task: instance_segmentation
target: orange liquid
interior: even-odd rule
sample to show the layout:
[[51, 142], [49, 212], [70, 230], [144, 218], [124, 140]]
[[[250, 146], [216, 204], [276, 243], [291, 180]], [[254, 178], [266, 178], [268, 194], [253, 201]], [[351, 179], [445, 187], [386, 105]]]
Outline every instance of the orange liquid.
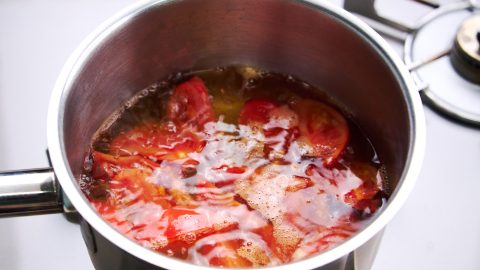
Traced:
[[305, 83], [287, 76], [259, 72], [251, 68], [230, 67], [187, 74], [153, 86], [141, 93], [142, 97], [122, 112], [115, 123], [99, 132], [86, 159], [81, 184], [84, 192], [102, 217], [124, 234], [147, 248], [200, 265], [238, 267], [271, 266], [302, 259], [334, 247], [355, 234], [382, 205], [386, 198], [382, 182], [381, 165], [370, 142], [352, 122], [338, 113], [325, 96], [315, 95], [320, 91]]

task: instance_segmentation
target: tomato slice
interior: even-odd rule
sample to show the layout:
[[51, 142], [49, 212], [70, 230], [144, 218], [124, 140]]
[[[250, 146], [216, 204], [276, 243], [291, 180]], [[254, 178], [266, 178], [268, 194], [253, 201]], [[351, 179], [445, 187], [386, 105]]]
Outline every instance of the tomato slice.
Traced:
[[[125, 167], [134, 167], [139, 168], [138, 165], [139, 164], [145, 169], [152, 170], [160, 165], [157, 163], [139, 156], [129, 156], [125, 157], [121, 156], [117, 157], [97, 151], [93, 151], [92, 156], [95, 162], [99, 163], [102, 162], [119, 165]], [[93, 176], [96, 177], [95, 173]]]
[[250, 261], [240, 256], [237, 252], [238, 249], [242, 247], [242, 239], [237, 239], [227, 240], [220, 235], [213, 235], [209, 237], [209, 238], [207, 243], [200, 246], [196, 248], [194, 252], [202, 256], [209, 258], [207, 263], [211, 266], [214, 266], [232, 268], [240, 268], [251, 267], [254, 265]]
[[162, 220], [166, 220], [168, 224], [165, 230], [164, 235], [172, 241], [177, 240], [188, 242], [193, 239], [188, 239], [188, 237], [195, 237], [192, 242], [207, 235], [217, 232], [225, 232], [236, 228], [239, 225], [235, 222], [227, 220], [222, 220], [217, 217], [213, 217], [217, 214], [213, 212], [202, 212], [195, 209], [179, 208], [174, 207], [166, 210], [161, 218]]
[[344, 150], [348, 142], [349, 136], [349, 128], [346, 120], [337, 110], [326, 104], [321, 102], [311, 100], [301, 99], [292, 103], [292, 107], [297, 113], [299, 117], [299, 125], [301, 136], [300, 140], [313, 148], [307, 155], [322, 158], [326, 165], [330, 165], [334, 163]]
[[[164, 233], [165, 236], [170, 240], [176, 240], [183, 235], [190, 233], [196, 237], [205, 234], [211, 233], [214, 231], [205, 221], [203, 217], [198, 214], [195, 210], [189, 209], [176, 208], [166, 209], [161, 219], [167, 221], [168, 225]], [[191, 222], [189, 226], [185, 226], [185, 222]], [[186, 228], [183, 227], [188, 227], [188, 231]]]
[[187, 130], [177, 131], [176, 127], [171, 129], [167, 123], [148, 123], [136, 127], [126, 132], [119, 135], [113, 139], [110, 145], [110, 153], [121, 156], [140, 155], [155, 160], [174, 160], [186, 158], [188, 153], [201, 151], [205, 143], [200, 140], [197, 135]]
[[222, 165], [219, 167], [214, 169], [216, 170], [220, 170], [225, 171], [229, 173], [236, 174], [241, 174], [245, 173], [245, 172], [248, 168], [245, 166], [238, 167], [234, 166]]
[[92, 174], [96, 181], [106, 184], [103, 186], [95, 186], [90, 187], [91, 194], [99, 193], [94, 189], [103, 188], [108, 189], [108, 196], [106, 196], [106, 203], [112, 206], [123, 205], [131, 205], [139, 201], [150, 202], [156, 203], [165, 208], [170, 207], [170, 203], [165, 198], [166, 193], [164, 188], [148, 181], [147, 178], [151, 177], [154, 169], [158, 167], [158, 164], [142, 157], [137, 156], [121, 157], [117, 157], [99, 152], [95, 151], [92, 153], [93, 161], [93, 170]]
[[246, 103], [240, 114], [238, 122], [241, 124], [253, 126], [261, 129], [265, 136], [263, 151], [265, 156], [272, 160], [282, 160], [284, 156], [287, 152], [292, 142], [298, 138], [298, 115], [290, 109], [287, 105], [281, 105], [274, 101], [266, 99], [259, 99], [251, 99]]
[[161, 227], [163, 234], [168, 240], [168, 244], [156, 249], [157, 251], [168, 254], [175, 257], [186, 259], [187, 254], [186, 253], [187, 249], [199, 240], [212, 234], [225, 232], [236, 229], [238, 224], [230, 221], [218, 219], [216, 220], [213, 213], [202, 213], [193, 209], [179, 208], [176, 207], [165, 210], [158, 223], [158, 224], [162, 224]]
[[314, 254], [325, 251], [337, 245], [353, 235], [357, 230], [347, 219], [334, 226], [321, 229], [322, 230], [314, 231], [310, 232], [303, 240], [301, 244], [295, 252], [293, 253], [291, 258], [295, 261], [305, 258]]
[[[246, 259], [237, 255], [237, 254], [231, 251], [229, 251], [233, 253], [229, 256], [220, 257], [214, 257], [210, 259], [209, 264], [212, 266], [232, 268], [243, 268], [252, 267], [252, 263]], [[228, 248], [228, 244], [221, 244], [226, 248]]]
[[212, 235], [205, 239], [206, 241], [197, 245], [193, 251], [194, 257], [199, 255], [207, 259], [210, 266], [215, 266], [233, 268], [257, 267], [269, 265], [273, 261], [278, 262], [270, 253], [265, 250], [265, 244], [258, 234], [248, 232], [239, 234], [238, 231], [231, 233]]
[[240, 113], [238, 123], [243, 125], [252, 124], [261, 124], [259, 125], [266, 124], [270, 119], [270, 112], [279, 106], [276, 102], [266, 99], [251, 99], [245, 103], [244, 107]]
[[174, 90], [167, 104], [167, 115], [174, 123], [182, 127], [188, 126], [201, 130], [206, 122], [215, 121], [215, 114], [209, 97], [207, 88], [202, 80], [198, 77], [194, 77], [178, 85]]
[[350, 168], [355, 175], [364, 182], [358, 187], [350, 191], [344, 195], [344, 201], [356, 209], [364, 212], [368, 211], [369, 214], [373, 214], [381, 206], [383, 202], [382, 200], [384, 195], [381, 189], [382, 185], [381, 181], [381, 177], [378, 172], [378, 169], [366, 163], [356, 162], [350, 164]]

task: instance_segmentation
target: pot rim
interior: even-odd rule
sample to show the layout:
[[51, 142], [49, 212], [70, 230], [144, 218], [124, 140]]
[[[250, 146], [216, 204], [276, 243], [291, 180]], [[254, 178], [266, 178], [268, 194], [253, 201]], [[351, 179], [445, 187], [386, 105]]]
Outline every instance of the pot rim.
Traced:
[[[129, 6], [106, 21], [98, 27], [82, 42], [72, 54], [62, 69], [53, 90], [49, 107], [47, 123], [47, 136], [50, 155], [55, 173], [66, 195], [85, 220], [111, 242], [127, 252], [147, 262], [160, 267], [171, 269], [212, 269], [213, 267], [200, 266], [184, 261], [168, 257], [141, 246], [120, 233], [99, 216], [80, 190], [75, 177], [69, 167], [65, 151], [63, 125], [66, 98], [71, 90], [73, 80], [80, 71], [82, 66], [102, 41], [137, 15], [154, 6], [165, 5], [175, 0], [144, 0]], [[390, 46], [372, 29], [359, 19], [346, 11], [325, 0], [286, 0], [306, 5], [321, 12], [325, 12], [349, 26], [373, 47], [388, 65], [402, 86], [405, 95], [410, 121], [410, 139], [407, 160], [396, 190], [390, 198], [386, 206], [371, 220], [369, 225], [341, 244], [327, 251], [296, 262], [264, 268], [287, 269], [312, 269], [329, 263], [343, 257], [363, 244], [380, 232], [399, 210], [408, 197], [420, 172], [422, 160], [424, 155], [426, 135], [423, 107], [417, 89], [409, 72], [404, 64]]]

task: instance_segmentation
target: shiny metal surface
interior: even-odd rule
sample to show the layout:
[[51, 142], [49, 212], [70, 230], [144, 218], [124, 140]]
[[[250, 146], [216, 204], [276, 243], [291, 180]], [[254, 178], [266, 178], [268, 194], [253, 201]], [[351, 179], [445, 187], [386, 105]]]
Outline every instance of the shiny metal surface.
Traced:
[[427, 0], [413, 0], [417, 2], [433, 8], [438, 8], [440, 5], [437, 1]]
[[27, 170], [22, 171], [0, 172], [0, 217], [6, 217], [63, 212], [63, 208], [59, 194], [59, 187], [51, 168]]
[[81, 192], [76, 181], [89, 140], [95, 130], [112, 111], [135, 92], [173, 72], [235, 64], [249, 64], [262, 69], [291, 74], [325, 89], [355, 120], [372, 140], [388, 171], [393, 195], [387, 205], [368, 227], [341, 245], [329, 251], [302, 261], [277, 267], [279, 269], [312, 269], [340, 260], [350, 252], [361, 246], [378, 233], [401, 207], [413, 186], [421, 165], [425, 143], [424, 117], [421, 103], [408, 71], [395, 54], [374, 31], [346, 12], [324, 1], [255, 1], [251, 0], [235, 1], [213, 0], [193, 1], [156, 1], [142, 2], [108, 21], [83, 42], [64, 67], [58, 80], [51, 100], [48, 123], [48, 139], [53, 165], [63, 188], [75, 207], [95, 230], [126, 252], [148, 263], [170, 269], [205, 269], [155, 253], [140, 246], [118, 233], [97, 215]]
[[367, 22], [369, 26], [376, 30], [379, 33], [383, 35], [391, 38], [398, 41], [403, 42], [406, 37], [406, 33], [412, 32], [415, 29], [399, 21], [390, 19], [389, 18], [378, 13], [375, 6], [376, 0], [365, 0], [361, 1], [357, 0], [344, 0], [343, 6], [347, 11], [352, 12], [356, 15], [359, 16]]
[[458, 30], [455, 40], [451, 57], [451, 63], [458, 73], [466, 79], [476, 84], [480, 84], [480, 14], [472, 16], [465, 20]]
[[[428, 105], [437, 111], [455, 121], [465, 124], [480, 127], [480, 115], [463, 109], [450, 103], [449, 101], [441, 98], [429, 88], [428, 84], [424, 82], [416, 71], [412, 69], [412, 75], [418, 86], [423, 100]], [[412, 66], [415, 62], [413, 59], [413, 48], [420, 29], [430, 23], [438, 17], [447, 15], [450, 13], [462, 10], [470, 10], [473, 12], [478, 11], [478, 7], [472, 2], [466, 1], [460, 1], [445, 5], [433, 11], [421, 19], [415, 26], [415, 31], [409, 33], [405, 41], [404, 48], [404, 61], [407, 66]], [[447, 53], [443, 55], [450, 55]]]
[[480, 64], [480, 33], [480, 17], [480, 13], [467, 19], [461, 26], [457, 34], [456, 41], [459, 45], [460, 49], [478, 65]]
[[378, 13], [375, 7], [375, 0], [366, 0], [361, 1], [355, 0], [344, 0], [344, 8], [349, 11], [353, 12], [384, 24], [397, 30], [405, 32], [410, 32], [414, 30], [412, 28], [397, 21], [394, 21], [378, 14]]
[[[480, 115], [474, 113], [452, 104], [429, 89], [429, 85], [421, 79], [416, 70], [437, 60], [445, 56], [451, 56], [452, 64], [464, 77], [473, 82], [478, 83], [480, 76], [478, 64], [475, 64], [475, 57], [480, 57], [478, 52], [472, 52], [471, 48], [463, 56], [458, 54], [463, 50], [458, 37], [454, 44], [454, 49], [448, 49], [424, 59], [417, 60], [413, 61], [413, 49], [417, 35], [423, 27], [439, 17], [447, 15], [450, 13], [462, 10], [469, 10], [472, 12], [478, 12], [479, 7], [477, 2], [465, 0], [443, 5], [439, 5], [430, 1], [416, 1], [436, 9], [421, 18], [414, 26], [410, 27], [389, 19], [377, 13], [375, 6], [375, 0], [362, 1], [352, 0], [345, 0], [344, 5], [345, 9], [360, 15], [372, 21], [368, 21], [371, 26], [380, 33], [404, 43], [404, 61], [411, 71], [424, 102], [432, 108], [443, 115], [457, 122], [473, 126], [480, 127]], [[477, 41], [470, 38], [474, 41], [472, 47], [478, 48]], [[470, 29], [470, 36], [473, 35], [474, 29]], [[460, 28], [459, 35], [463, 32]], [[392, 31], [392, 29], [400, 32]]]

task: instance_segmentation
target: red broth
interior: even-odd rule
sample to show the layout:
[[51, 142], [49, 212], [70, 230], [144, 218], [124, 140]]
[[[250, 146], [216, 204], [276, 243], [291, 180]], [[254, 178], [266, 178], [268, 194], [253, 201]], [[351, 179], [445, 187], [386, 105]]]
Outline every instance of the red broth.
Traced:
[[101, 216], [123, 234], [142, 245], [169, 256], [187, 260], [195, 264], [228, 267], [251, 267], [276, 265], [298, 260], [332, 248], [355, 234], [385, 202], [382, 167], [370, 142], [353, 122], [342, 114], [321, 91], [297, 79], [277, 74], [260, 72], [250, 67], [228, 67], [173, 76], [142, 91], [109, 119], [97, 133], [85, 161], [83, 174], [80, 183], [85, 194]]

